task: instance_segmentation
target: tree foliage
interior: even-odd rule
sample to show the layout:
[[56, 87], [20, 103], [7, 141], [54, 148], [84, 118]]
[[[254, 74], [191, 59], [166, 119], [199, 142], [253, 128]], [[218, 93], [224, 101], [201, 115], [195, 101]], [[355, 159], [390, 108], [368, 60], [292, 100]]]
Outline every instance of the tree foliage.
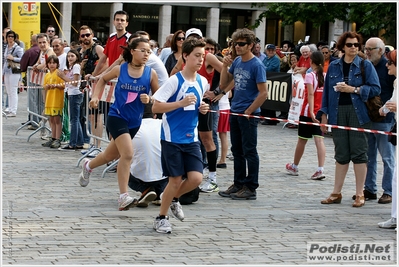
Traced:
[[291, 3], [286, 2], [282, 3], [256, 3], [251, 5], [258, 7], [265, 7], [266, 9], [256, 20], [253, 28], [258, 27], [264, 18], [276, 16], [281, 17], [283, 26], [292, 24], [298, 21], [304, 22], [308, 21], [312, 22], [315, 28], [326, 22], [333, 22], [339, 20], [355, 22], [361, 26], [356, 30], [366, 36], [377, 36], [380, 30], [386, 30], [382, 37], [396, 36], [396, 2], [386, 3], [380, 3], [376, 2], [370, 3]]

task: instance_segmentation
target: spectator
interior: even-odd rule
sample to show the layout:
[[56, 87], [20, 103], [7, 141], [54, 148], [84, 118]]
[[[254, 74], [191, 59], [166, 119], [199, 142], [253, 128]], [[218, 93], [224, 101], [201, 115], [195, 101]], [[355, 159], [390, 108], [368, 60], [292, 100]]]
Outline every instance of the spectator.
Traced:
[[266, 69], [264, 65], [251, 53], [255, 40], [255, 36], [254, 32], [247, 29], [237, 29], [232, 36], [234, 47], [238, 56], [233, 62], [230, 55], [224, 58], [221, 74], [221, 89], [226, 88], [231, 81], [234, 80], [235, 86], [235, 92], [231, 104], [231, 112], [248, 115], [252, 115], [255, 117], [231, 116], [230, 121], [230, 135], [234, 160], [234, 183], [227, 190], [218, 192], [220, 196], [240, 200], [252, 200], [256, 199], [256, 189], [259, 185], [258, 179], [259, 173], [259, 157], [257, 151], [257, 130], [259, 119], [256, 117], [260, 115], [260, 107], [267, 98]]
[[[392, 203], [392, 181], [395, 164], [395, 148], [388, 140], [388, 136], [384, 134], [370, 133], [368, 141], [368, 152], [367, 173], [364, 188], [364, 192], [365, 200], [373, 199], [377, 199], [377, 155], [380, 154], [383, 164], [382, 187], [383, 193], [377, 202], [381, 204]], [[382, 102], [385, 103], [391, 98], [394, 90], [393, 86], [395, 78], [395, 75], [389, 75], [389, 71], [386, 66], [388, 61], [385, 56], [385, 44], [380, 38], [372, 37], [366, 41], [364, 50], [368, 60], [371, 61], [377, 73], [381, 89], [381, 94], [380, 94]], [[371, 122], [371, 129], [373, 130], [384, 131], [389, 132], [394, 124], [395, 122], [394, 113], [390, 112], [386, 116], [384, 120], [380, 122]]]
[[182, 45], [185, 39], [185, 33], [183, 30], [179, 30], [174, 33], [171, 43], [171, 48], [172, 52], [168, 57], [165, 64], [166, 69], [169, 75], [169, 77], [172, 70], [175, 66], [182, 53]]
[[266, 54], [265, 53], [261, 51], [261, 46], [259, 42], [257, 42], [254, 47], [253, 54], [257, 57], [262, 61], [266, 58]]
[[[321, 119], [321, 124], [327, 124], [344, 126], [358, 128], [370, 128], [371, 124], [367, 109], [364, 103], [369, 98], [379, 95], [381, 90], [376, 71], [370, 61], [363, 61], [365, 77], [365, 81], [363, 83], [360, 66], [362, 60], [357, 55], [362, 43], [361, 36], [355, 32], [344, 32], [340, 37], [337, 43], [337, 48], [343, 52], [344, 56], [339, 60], [335, 60], [330, 64], [326, 77], [323, 96], [322, 105], [318, 115]], [[349, 166], [349, 162], [352, 161], [355, 175], [356, 185], [356, 198], [353, 207], [361, 207], [365, 203], [363, 191], [364, 183], [366, 176], [368, 159], [367, 154], [368, 146], [367, 141], [368, 133], [341, 129], [333, 128], [332, 133], [335, 150], [335, 157], [336, 163], [334, 189], [330, 196], [320, 202], [323, 204], [341, 203], [342, 197], [341, 191]], [[321, 126], [322, 132], [327, 133], [327, 126]]]
[[[21, 72], [27, 72], [29, 66], [32, 67], [38, 60], [40, 53], [40, 48], [38, 47], [36, 37], [38, 36], [35, 34], [31, 36], [31, 38], [30, 42], [31, 46], [28, 50], [26, 50], [22, 57], [20, 62]], [[30, 111], [34, 111], [35, 110], [38, 103], [37, 94], [38, 96], [37, 91], [38, 90], [34, 89], [29, 91], [29, 102], [28, 100], [29, 105], [29, 109]], [[31, 115], [29, 112], [28, 117], [28, 121], [22, 124], [29, 123], [28, 129], [32, 129], [33, 130], [37, 129], [37, 126], [30, 123], [30, 121], [35, 121], [33, 122], [39, 123], [39, 119], [37, 116]], [[25, 78], [28, 79], [28, 77]]]
[[294, 54], [290, 54], [289, 60], [290, 68], [287, 72], [288, 73], [293, 73], [298, 61], [299, 57], [296, 54], [292, 53]]
[[16, 33], [11, 30], [6, 33], [7, 45], [5, 49], [4, 56], [5, 59], [3, 67], [4, 82], [7, 93], [9, 103], [9, 107], [4, 110], [8, 118], [9, 117], [15, 117], [17, 112], [18, 104], [18, 83], [21, 78], [21, 73], [14, 73], [10, 67], [9, 62], [20, 62], [23, 55], [23, 50], [15, 41]]
[[44, 114], [49, 118], [51, 130], [51, 138], [41, 145], [44, 147], [57, 148], [61, 147], [61, 140], [60, 140], [62, 129], [62, 122], [61, 118], [63, 114], [64, 100], [64, 94], [65, 84], [63, 80], [58, 77], [59, 65], [59, 60], [57, 56], [51, 54], [46, 60], [46, 65], [49, 70], [49, 72], [45, 74], [43, 85], [44, 90], [46, 90], [46, 98]]
[[[378, 223], [378, 227], [389, 229], [397, 227], [397, 162], [395, 161], [394, 171], [392, 181], [392, 196], [391, 217], [389, 220], [382, 222]], [[387, 113], [383, 111], [386, 107], [389, 111], [389, 113], [395, 113], [396, 118], [397, 106], [397, 81], [395, 78], [394, 85], [394, 91], [390, 101], [387, 101], [385, 105], [380, 109], [380, 115], [386, 115]], [[392, 50], [394, 51], [390, 51], [386, 54], [387, 60], [386, 66], [388, 69], [388, 74], [397, 77], [397, 50]]]
[[163, 46], [160, 54], [159, 57], [163, 63], [164, 64], [166, 64], [166, 61], [169, 56], [172, 52], [171, 47], [172, 37], [173, 39], [174, 34], [169, 34], [166, 38], [166, 40]]
[[149, 42], [150, 44], [151, 49], [156, 56], [158, 53], [159, 46], [157, 41], [151, 39]]
[[52, 44], [52, 40], [56, 38], [58, 38], [58, 36], [56, 34], [54, 26], [50, 25], [47, 28], [46, 33], [49, 39], [49, 43], [51, 47]]
[[323, 72], [326, 73], [327, 73], [328, 67], [332, 61], [336, 60], [338, 58], [333, 57], [331, 54], [331, 52], [328, 45], [323, 45], [325, 46], [322, 46], [320, 51], [322, 52], [324, 57], [324, 61]]
[[[266, 53], [267, 57], [262, 61], [266, 68], [266, 73], [271, 72], [280, 72], [280, 60], [276, 53], [276, 48], [274, 44], [267, 44], [265, 48]], [[276, 111], [267, 109], [261, 108], [261, 115], [265, 117], [274, 118], [276, 118]], [[263, 125], [276, 125], [280, 122], [276, 120], [265, 119], [265, 120], [260, 123]]]
[[295, 66], [294, 72], [295, 74], [298, 73], [302, 74], [304, 76], [307, 71], [310, 67], [310, 58], [309, 58], [311, 51], [308, 45], [303, 45], [302, 47], [301, 45], [300, 51], [301, 55], [296, 67]]

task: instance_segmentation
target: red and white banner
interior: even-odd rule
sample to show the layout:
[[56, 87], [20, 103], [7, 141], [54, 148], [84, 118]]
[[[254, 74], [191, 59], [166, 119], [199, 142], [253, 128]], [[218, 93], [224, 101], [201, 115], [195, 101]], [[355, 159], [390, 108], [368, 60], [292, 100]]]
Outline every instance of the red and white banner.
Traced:
[[[114, 91], [117, 80], [112, 80], [112, 81], [107, 83], [102, 91], [99, 96], [99, 100], [106, 102], [113, 103], [115, 99], [114, 95]], [[92, 92], [94, 92], [97, 83], [96, 82], [92, 82]]]
[[303, 76], [300, 74], [293, 74], [292, 77], [292, 95], [290, 107], [288, 116], [288, 120], [298, 121], [299, 119], [303, 104], [305, 95], [305, 86]]
[[45, 71], [34, 71], [32, 70], [28, 72], [30, 73], [29, 77], [29, 83], [39, 85], [43, 85], [44, 77], [46, 73]]

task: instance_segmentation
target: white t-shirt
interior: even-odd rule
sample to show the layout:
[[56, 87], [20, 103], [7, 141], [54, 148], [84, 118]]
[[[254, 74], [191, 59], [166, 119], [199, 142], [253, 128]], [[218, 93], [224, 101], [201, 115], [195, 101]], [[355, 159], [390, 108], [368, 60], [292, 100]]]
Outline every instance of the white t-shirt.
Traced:
[[133, 147], [133, 157], [131, 166], [130, 171], [133, 176], [145, 182], [149, 182], [158, 181], [165, 178], [162, 176], [161, 155], [161, 148], [160, 137], [161, 127], [162, 121], [158, 119], [147, 118], [143, 119], [139, 130], [135, 136], [132, 141]]
[[[67, 83], [66, 86], [68, 94], [69, 95], [77, 95], [82, 93], [79, 89], [80, 85], [80, 81], [77, 85], [74, 85], [70, 83]], [[81, 68], [80, 64], [74, 64], [72, 68], [72, 70], [68, 71], [66, 75], [69, 79], [74, 80], [74, 74], [78, 74], [80, 78], [80, 74]]]
[[231, 92], [229, 92], [224, 95], [223, 96], [219, 101], [219, 110], [230, 110], [230, 105], [229, 98], [228, 100], [229, 94]]
[[157, 72], [159, 86], [162, 86], [165, 81], [169, 78], [169, 76], [165, 67], [165, 66], [158, 56], [157, 56], [153, 53], [151, 53], [146, 64], [148, 66], [155, 70], [156, 74]]
[[67, 69], [66, 65], [67, 57], [66, 58], [67, 54], [65, 53], [64, 53], [59, 56], [57, 56], [59, 61], [59, 70], [63, 71]]

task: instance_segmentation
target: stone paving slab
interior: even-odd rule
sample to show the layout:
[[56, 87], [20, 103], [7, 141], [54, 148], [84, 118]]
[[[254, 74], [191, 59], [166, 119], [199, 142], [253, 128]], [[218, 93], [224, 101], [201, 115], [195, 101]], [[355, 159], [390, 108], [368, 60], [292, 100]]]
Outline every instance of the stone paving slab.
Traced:
[[[340, 241], [357, 243], [362, 242], [376, 243], [386, 241], [394, 242], [396, 248], [396, 231], [379, 229], [377, 223], [390, 217], [390, 204], [382, 205], [369, 200], [363, 208], [352, 208], [352, 196], [355, 190], [353, 170], [350, 166], [343, 190], [343, 202], [338, 205], [321, 205], [319, 201], [328, 196], [333, 187], [334, 162], [333, 155], [334, 148], [331, 137], [325, 137], [327, 155], [325, 169], [327, 177], [324, 181], [313, 181], [309, 179], [315, 170], [317, 160], [314, 143], [310, 140], [300, 164], [300, 175], [296, 177], [285, 174], [285, 163], [292, 161], [297, 139], [297, 131], [293, 129], [282, 129], [282, 122], [277, 126], [259, 126], [260, 186], [257, 191], [259, 199], [252, 201], [237, 201], [220, 197], [215, 193], [201, 193], [199, 202], [183, 207], [186, 217], [183, 223], [172, 218], [173, 233], [169, 235], [156, 233], [151, 226], [160, 208], [151, 204], [148, 208], [135, 208], [125, 211], [117, 211], [118, 184], [115, 173], [108, 173], [102, 178], [103, 166], [93, 172], [90, 183], [85, 189], [78, 185], [79, 167], [75, 166], [81, 155], [79, 151], [60, 151], [42, 147], [40, 136], [34, 136], [27, 142], [28, 136], [33, 132], [24, 128], [15, 136], [16, 130], [27, 117], [26, 106], [26, 93], [22, 92], [20, 96], [18, 116], [2, 120], [2, 220], [3, 239], [2, 265], [61, 265], [65, 266], [80, 265], [126, 265], [130, 266], [157, 265], [315, 265], [307, 260], [307, 243]], [[221, 189], [225, 189], [232, 183], [233, 171], [233, 161], [227, 161], [228, 169], [218, 169], [218, 182]], [[382, 163], [379, 162], [379, 188], [381, 184]], [[383, 264], [396, 264], [396, 252], [394, 260]], [[352, 263], [360, 265], [365, 262], [357, 261]]]

